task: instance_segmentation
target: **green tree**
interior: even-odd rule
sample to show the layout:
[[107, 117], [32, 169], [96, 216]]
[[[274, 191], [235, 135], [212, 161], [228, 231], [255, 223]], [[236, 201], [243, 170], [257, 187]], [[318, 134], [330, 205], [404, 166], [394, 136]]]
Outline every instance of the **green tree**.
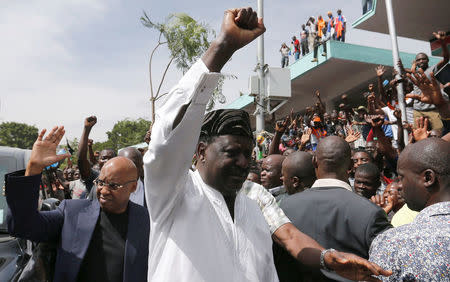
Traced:
[[[206, 24], [199, 23], [185, 13], [170, 14], [164, 23], [153, 23], [145, 12], [141, 19], [141, 23], [145, 26], [159, 31], [159, 37], [157, 45], [155, 46], [150, 55], [149, 66], [150, 91], [151, 95], [150, 99], [152, 106], [152, 122], [155, 122], [155, 104], [157, 100], [168, 93], [161, 94], [161, 87], [164, 81], [167, 72], [172, 62], [175, 62], [178, 69], [185, 73], [190, 67], [208, 48], [210, 44], [208, 39], [210, 35], [215, 35], [214, 31], [209, 28]], [[155, 52], [159, 47], [167, 44], [170, 54], [170, 58], [162, 77], [156, 92], [154, 91], [152, 77], [152, 59]], [[222, 103], [226, 100], [221, 91], [221, 86], [223, 82], [222, 79], [218, 89], [214, 92], [208, 108], [212, 108], [216, 99]], [[164, 36], [165, 41], [161, 41]]]
[[126, 119], [119, 121], [114, 125], [112, 130], [107, 132], [108, 140], [99, 144], [95, 143], [93, 147], [94, 150], [99, 150], [109, 148], [113, 149], [116, 151], [121, 148], [122, 148], [140, 143], [142, 143], [145, 135], [151, 123], [150, 121], [141, 118], [134, 120]]
[[15, 147], [25, 149], [31, 149], [38, 136], [38, 129], [34, 126], [28, 125], [24, 123], [10, 122], [5, 122], [0, 124], [0, 145], [3, 146]]

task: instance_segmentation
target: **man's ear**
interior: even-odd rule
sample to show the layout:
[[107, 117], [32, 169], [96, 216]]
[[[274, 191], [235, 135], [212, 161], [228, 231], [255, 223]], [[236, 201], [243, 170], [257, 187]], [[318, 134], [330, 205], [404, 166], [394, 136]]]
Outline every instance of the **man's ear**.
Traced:
[[130, 193], [134, 193], [136, 191], [137, 187], [137, 182], [133, 183], [130, 187]]
[[300, 179], [296, 176], [295, 176], [293, 177], [292, 178], [292, 183], [295, 188], [301, 187], [302, 183], [301, 185]]
[[206, 149], [207, 148], [207, 144], [205, 142], [201, 141], [197, 144], [196, 154], [197, 156], [197, 162], [199, 163], [204, 162]]
[[430, 188], [435, 184], [437, 180], [437, 176], [435, 172], [434, 171], [430, 169], [426, 169], [422, 174], [422, 177], [425, 188], [429, 189]]

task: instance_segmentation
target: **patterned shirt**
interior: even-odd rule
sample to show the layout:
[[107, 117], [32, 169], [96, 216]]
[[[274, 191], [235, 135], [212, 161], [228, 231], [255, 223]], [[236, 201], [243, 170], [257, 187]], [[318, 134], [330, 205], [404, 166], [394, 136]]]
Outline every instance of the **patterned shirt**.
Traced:
[[411, 224], [404, 225], [387, 231], [376, 237], [371, 246], [370, 251], [370, 261], [374, 262], [386, 269], [392, 270], [393, 274], [389, 277], [379, 277], [385, 281], [450, 281], [450, 201], [437, 203], [422, 210]]
[[266, 222], [269, 226], [271, 234], [272, 234], [280, 227], [285, 224], [291, 222], [286, 216], [283, 211], [278, 205], [276, 200], [274, 196], [262, 186], [258, 184], [248, 181], [246, 181], [242, 188], [242, 192], [248, 196], [252, 200], [256, 201], [262, 212]]

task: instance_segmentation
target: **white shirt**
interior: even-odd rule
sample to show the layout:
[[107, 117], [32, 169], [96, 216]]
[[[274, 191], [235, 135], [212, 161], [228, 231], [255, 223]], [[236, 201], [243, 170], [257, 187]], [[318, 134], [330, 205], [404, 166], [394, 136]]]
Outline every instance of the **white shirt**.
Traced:
[[311, 187], [311, 189], [319, 187], [340, 187], [345, 189], [349, 191], [353, 191], [352, 187], [347, 183], [343, 181], [337, 179], [329, 178], [324, 178], [320, 179], [317, 179]]
[[130, 201], [131, 201], [139, 205], [144, 206], [144, 183], [140, 180], [142, 179], [138, 179], [136, 191], [130, 194]]
[[[189, 169], [198, 139], [206, 105], [217, 84], [220, 74], [210, 72], [200, 59], [191, 68], [170, 92], [168, 98], [157, 113], [157, 118], [152, 130], [152, 138], [147, 152], [144, 157], [145, 185], [146, 196], [150, 218], [150, 226], [148, 281], [172, 281], [176, 282], [207, 281], [227, 282], [232, 281], [278, 281], [272, 254], [272, 242], [269, 228], [256, 202], [247, 197], [242, 191], [237, 194], [234, 210], [234, 223], [231, 217], [224, 199], [221, 193], [204, 183], [198, 172], [193, 172]], [[176, 128], [172, 130], [173, 123], [182, 106], [189, 104], [183, 118]]]
[[266, 222], [269, 226], [272, 235], [278, 228], [287, 223], [290, 223], [290, 221], [284, 213], [277, 203], [276, 198], [266, 189], [262, 185], [248, 181], [246, 181], [243, 186], [241, 191], [247, 195], [251, 199], [256, 201], [260, 208], [261, 212], [262, 212]]
[[[390, 122], [396, 122], [397, 120], [397, 119], [394, 114], [394, 110], [393, 110], [388, 107], [383, 107], [382, 109], [385, 114]], [[393, 135], [393, 139], [396, 140], [398, 140], [398, 125], [394, 124], [392, 124], [391, 127]]]

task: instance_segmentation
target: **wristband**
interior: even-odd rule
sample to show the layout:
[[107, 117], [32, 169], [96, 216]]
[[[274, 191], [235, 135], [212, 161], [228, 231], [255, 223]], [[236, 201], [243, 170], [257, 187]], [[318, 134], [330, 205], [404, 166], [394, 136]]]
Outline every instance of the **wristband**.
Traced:
[[327, 271], [332, 272], [333, 270], [329, 268], [325, 265], [325, 259], [324, 261], [325, 254], [329, 252], [333, 252], [336, 251], [335, 249], [331, 248], [330, 249], [326, 249], [321, 251], [320, 258], [320, 268]]

